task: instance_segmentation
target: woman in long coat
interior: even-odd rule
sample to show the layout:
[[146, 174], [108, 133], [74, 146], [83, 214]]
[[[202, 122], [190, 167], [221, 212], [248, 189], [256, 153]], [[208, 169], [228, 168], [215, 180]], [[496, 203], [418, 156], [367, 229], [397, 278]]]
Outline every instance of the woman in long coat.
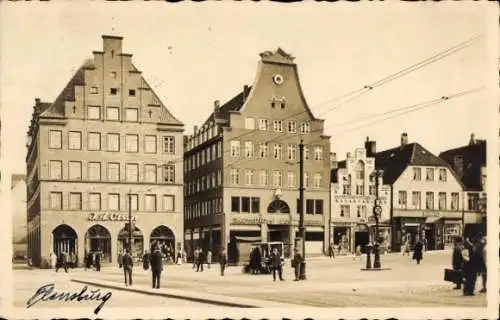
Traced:
[[423, 244], [417, 235], [415, 246], [414, 244], [413, 260], [416, 260], [418, 265], [420, 262], [423, 258], [423, 253], [422, 255], [423, 248]]

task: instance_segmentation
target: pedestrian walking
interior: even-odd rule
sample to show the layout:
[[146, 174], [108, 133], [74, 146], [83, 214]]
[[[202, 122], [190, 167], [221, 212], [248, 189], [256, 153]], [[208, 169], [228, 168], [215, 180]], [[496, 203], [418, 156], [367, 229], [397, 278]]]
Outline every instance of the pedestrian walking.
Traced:
[[420, 264], [420, 262], [423, 258], [423, 244], [417, 235], [416, 240], [416, 242], [414, 248], [413, 256], [412, 259], [417, 261], [417, 264]]
[[90, 269], [91, 269], [94, 263], [94, 259], [93, 258], [94, 256], [92, 251], [90, 251], [87, 256], [87, 268]]
[[403, 256], [406, 255], [410, 255], [411, 249], [411, 241], [409, 235], [406, 239], [404, 246]]
[[224, 272], [227, 264], [227, 255], [224, 248], [222, 248], [220, 253], [219, 254], [219, 262], [220, 266], [221, 276], [224, 276]]
[[76, 267], [76, 254], [73, 252], [71, 252], [69, 256], [70, 266], [71, 270], [72, 269]]
[[464, 248], [462, 241], [463, 242], [461, 237], [456, 237], [454, 244], [453, 252], [452, 257], [452, 264], [453, 270], [458, 271], [456, 272], [460, 275], [458, 276], [457, 276], [454, 289], [459, 290], [461, 289], [463, 280], [463, 270], [464, 260], [462, 255], [462, 251]]
[[195, 269], [197, 265], [199, 252], [199, 248], [197, 247], [196, 247], [193, 253], [193, 269]]
[[119, 251], [117, 259], [118, 264], [119, 268], [121, 268], [123, 264], [123, 260], [124, 252], [126, 250], [121, 250], [123, 251]]
[[487, 291], [486, 287], [487, 283], [487, 251], [486, 236], [483, 236], [480, 242], [480, 249], [481, 257], [479, 265], [480, 265], [480, 271], [482, 282], [482, 289], [479, 291], [482, 293], [486, 293]]
[[295, 249], [295, 253], [293, 258], [292, 261], [292, 268], [294, 268], [294, 271], [295, 277], [294, 281], [299, 281], [300, 279], [300, 271], [301, 265], [304, 261], [303, 262], [303, 258], [298, 249]]
[[206, 255], [207, 267], [209, 269], [210, 269], [212, 260], [212, 254], [211, 250], [208, 250]]
[[198, 250], [198, 254], [197, 265], [196, 271], [197, 273], [200, 269], [201, 266], [201, 272], [203, 272], [203, 268], [204, 260], [205, 256], [202, 249], [201, 248]]
[[282, 274], [283, 272], [282, 266], [283, 264], [283, 259], [277, 249], [278, 248], [273, 248], [273, 250], [270, 256], [270, 258], [272, 269], [273, 277], [273, 281], [276, 281], [276, 270], [278, 273], [280, 281], [284, 281]]
[[94, 262], [95, 260], [96, 271], [99, 272], [100, 272], [101, 267], [101, 263], [102, 255], [100, 247], [95, 253], [95, 257]]
[[474, 296], [474, 291], [476, 283], [478, 270], [479, 270], [479, 262], [480, 258], [477, 251], [478, 249], [477, 243], [473, 243], [467, 238], [464, 245], [465, 248], [462, 250], [462, 254], [464, 261], [464, 265], [465, 281], [463, 289], [463, 296]]
[[181, 265], [183, 262], [182, 253], [179, 251], [177, 255], [176, 262], [177, 265]]
[[142, 258], [143, 268], [144, 270], [148, 270], [149, 268], [150, 259], [150, 255], [147, 250], [145, 250]]
[[62, 250], [58, 256], [58, 260], [56, 264], [56, 270], [54, 271], [58, 272], [59, 268], [64, 268], [64, 269], [67, 274], [68, 266], [68, 258], [67, 254], [63, 251]]
[[187, 262], [187, 254], [185, 249], [183, 249], [182, 252], [182, 262], [185, 263]]
[[162, 255], [159, 247], [156, 247], [150, 256], [150, 261], [152, 273], [152, 288], [160, 289], [160, 279], [161, 273], [163, 270]]
[[122, 254], [122, 262], [124, 274], [125, 282], [125, 286], [132, 286], [132, 279], [133, 259], [128, 250], [124, 250], [126, 251]]
[[332, 242], [329, 247], [329, 256], [332, 260], [333, 259], [335, 258], [334, 245]]

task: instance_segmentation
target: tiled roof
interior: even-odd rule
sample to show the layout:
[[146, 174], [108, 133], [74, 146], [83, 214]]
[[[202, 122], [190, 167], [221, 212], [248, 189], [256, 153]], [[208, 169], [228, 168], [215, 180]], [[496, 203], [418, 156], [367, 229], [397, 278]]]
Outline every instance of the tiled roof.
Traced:
[[405, 145], [379, 152], [375, 156], [375, 164], [376, 168], [384, 170], [383, 178], [384, 184], [393, 184], [409, 165], [424, 166], [440, 166], [449, 167], [449, 165], [442, 159], [436, 156], [417, 143], [411, 143]]
[[[220, 118], [228, 120], [230, 111], [239, 111], [244, 104], [245, 100], [245, 98], [244, 100], [245, 94], [244, 89], [230, 100], [220, 107], [217, 113], [217, 118], [220, 119]], [[208, 118], [204, 123], [204, 124], [208, 124], [214, 120], [214, 113], [212, 112]], [[247, 98], [250, 93], [252, 88], [251, 86], [248, 86]]]
[[455, 156], [463, 156], [463, 171], [455, 170], [455, 172], [467, 190], [482, 190], [481, 168], [486, 165], [486, 140], [477, 140], [476, 143], [442, 152], [439, 156], [441, 158], [448, 163], [451, 167], [455, 169]]
[[84, 73], [85, 65], [89, 65], [86, 61], [77, 71], [59, 95], [51, 106], [41, 113], [41, 116], [58, 117], [65, 117], [65, 101], [75, 101], [75, 86], [80, 85], [84, 85]]

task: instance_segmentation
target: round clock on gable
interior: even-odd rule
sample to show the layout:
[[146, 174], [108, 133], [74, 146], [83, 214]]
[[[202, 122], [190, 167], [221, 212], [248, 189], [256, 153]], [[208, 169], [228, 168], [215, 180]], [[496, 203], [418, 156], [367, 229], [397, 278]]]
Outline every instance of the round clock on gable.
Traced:
[[273, 76], [273, 82], [277, 85], [281, 85], [283, 82], [284, 81], [283, 76], [279, 75], [281, 74], [277, 74]]

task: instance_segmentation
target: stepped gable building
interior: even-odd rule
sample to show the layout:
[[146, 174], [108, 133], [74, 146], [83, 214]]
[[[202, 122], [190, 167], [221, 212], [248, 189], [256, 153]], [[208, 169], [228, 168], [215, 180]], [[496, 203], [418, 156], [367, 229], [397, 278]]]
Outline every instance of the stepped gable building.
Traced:
[[183, 220], [182, 216], [183, 200], [182, 144], [183, 124], [169, 112], [132, 62], [132, 55], [122, 52], [122, 37], [103, 36], [103, 51], [93, 51], [93, 58], [84, 62], [52, 104], [36, 99], [28, 135], [26, 163], [27, 173], [28, 255], [36, 266], [47, 268], [51, 253], [57, 254], [62, 251], [75, 254], [81, 264], [85, 253], [100, 250], [103, 254], [103, 264], [115, 261], [119, 251], [128, 244], [128, 230], [125, 226], [130, 208], [134, 226], [132, 247], [134, 256], [140, 255], [155, 241], [174, 251], [182, 249]]
[[[375, 156], [375, 141], [370, 141], [368, 137], [364, 148], [356, 148], [354, 154], [348, 152], [345, 160], [337, 162], [331, 176], [331, 223], [333, 244], [340, 254], [351, 252], [355, 252], [357, 246], [361, 247], [363, 251], [366, 245], [375, 240], [375, 221], [373, 215], [373, 208], [375, 204], [376, 195]], [[391, 240], [390, 207], [390, 186], [384, 185], [383, 177], [378, 177], [379, 199], [383, 210], [379, 222], [379, 234], [384, 241], [380, 246], [383, 251], [390, 250]]]
[[464, 186], [465, 224], [464, 236], [472, 238], [480, 234], [486, 235], [486, 205], [487, 201], [486, 192], [486, 140], [476, 139], [475, 135], [471, 134], [469, 144], [461, 147], [444, 151], [438, 156], [444, 160], [452, 167]]
[[227, 249], [229, 260], [233, 263], [242, 262], [248, 259], [252, 242], [284, 242], [284, 255], [289, 256], [298, 234], [299, 145], [302, 138], [304, 144], [305, 200], [305, 224], [307, 228], [306, 244], [308, 253], [323, 253], [329, 242], [329, 205], [330, 145], [328, 136], [323, 135], [324, 120], [315, 117], [308, 106], [299, 83], [297, 67], [292, 56], [279, 49], [274, 52], [267, 51], [261, 54], [256, 77], [253, 86], [244, 86], [242, 91], [222, 106], [215, 100], [213, 112], [201, 127], [195, 127], [193, 134], [185, 138], [185, 240], [190, 253], [196, 245], [216, 253], [223, 247]]
[[376, 168], [384, 170], [383, 179], [384, 183], [390, 186], [392, 234], [392, 251], [398, 251], [407, 238], [413, 244], [417, 235], [425, 240], [427, 249], [432, 250], [447, 248], [451, 247], [455, 236], [462, 234], [463, 218], [463, 188], [459, 178], [455, 174], [448, 163], [433, 154], [418, 143], [408, 143], [408, 134], [402, 133], [400, 146], [376, 153], [375, 158]]

